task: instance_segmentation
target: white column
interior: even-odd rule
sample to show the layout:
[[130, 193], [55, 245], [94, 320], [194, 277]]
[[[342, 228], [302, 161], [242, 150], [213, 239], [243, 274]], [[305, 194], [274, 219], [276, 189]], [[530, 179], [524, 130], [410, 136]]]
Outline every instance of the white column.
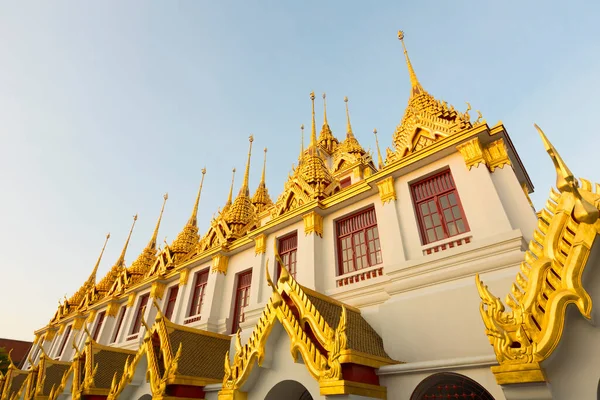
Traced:
[[225, 276], [223, 273], [210, 271], [209, 274], [206, 288], [206, 292], [204, 296], [204, 303], [201, 312], [201, 323], [198, 328], [214, 332], [223, 333], [227, 330], [227, 318], [219, 320], [220, 312], [224, 290]]
[[384, 205], [382, 201], [376, 201], [374, 205], [376, 214], [379, 235], [381, 247], [382, 257], [384, 264], [396, 264], [406, 260], [403, 240], [401, 232], [399, 212], [398, 213], [399, 200], [389, 200]]

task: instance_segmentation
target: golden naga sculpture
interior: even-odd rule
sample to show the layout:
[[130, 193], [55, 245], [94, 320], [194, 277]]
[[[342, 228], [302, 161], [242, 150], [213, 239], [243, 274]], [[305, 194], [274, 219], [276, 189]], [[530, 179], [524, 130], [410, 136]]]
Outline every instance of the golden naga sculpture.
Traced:
[[438, 140], [473, 126], [470, 121], [470, 117], [468, 112], [471, 108], [469, 104], [465, 113], [459, 112], [445, 102], [436, 99], [424, 90], [418, 80], [408, 55], [404, 41], [404, 33], [399, 30], [398, 37], [402, 43], [411, 83], [411, 92], [408, 104], [403, 117], [396, 129], [393, 136], [394, 151], [388, 149], [386, 163], [387, 164], [428, 146]]
[[580, 178], [581, 186], [540, 128], [536, 125], [545, 147], [556, 168], [558, 192], [552, 190], [545, 208], [538, 215], [538, 228], [535, 232], [510, 293], [505, 300], [511, 311], [506, 311], [500, 299], [493, 296], [477, 275], [476, 282], [482, 302], [480, 311], [486, 328], [486, 333], [493, 348], [500, 366], [492, 368], [499, 383], [537, 382], [546, 380], [539, 364], [550, 356], [558, 345], [564, 328], [566, 306], [574, 303], [585, 318], [591, 319], [592, 300], [582, 285], [582, 276], [593, 244], [600, 231], [599, 211], [600, 203], [600, 185], [595, 184], [595, 193], [589, 181]]

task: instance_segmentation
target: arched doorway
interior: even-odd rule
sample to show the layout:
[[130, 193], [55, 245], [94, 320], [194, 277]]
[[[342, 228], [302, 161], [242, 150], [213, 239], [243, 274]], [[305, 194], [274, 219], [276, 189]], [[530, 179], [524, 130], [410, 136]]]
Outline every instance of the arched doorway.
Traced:
[[418, 385], [411, 396], [410, 400], [428, 400], [445, 398], [456, 398], [472, 400], [494, 400], [493, 396], [484, 388], [475, 381], [463, 375], [455, 373], [437, 373], [426, 378]]
[[311, 396], [309, 391], [300, 383], [296, 381], [290, 380], [286, 380], [278, 383], [269, 391], [264, 400], [313, 400], [312, 396]]

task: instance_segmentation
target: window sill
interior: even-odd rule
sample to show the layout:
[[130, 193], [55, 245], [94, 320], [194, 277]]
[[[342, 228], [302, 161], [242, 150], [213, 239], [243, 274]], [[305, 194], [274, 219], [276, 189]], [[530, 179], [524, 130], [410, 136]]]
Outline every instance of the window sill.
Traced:
[[448, 238], [440, 241], [435, 242], [422, 246], [422, 252], [424, 256], [428, 255], [456, 247], [466, 244], [470, 243], [472, 240], [472, 236], [471, 232], [466, 232], [466, 233]]
[[137, 339], [139, 337], [139, 333], [135, 333], [137, 334], [133, 334], [127, 337], [126, 341], [131, 341]]
[[374, 266], [367, 268], [362, 269], [341, 275], [336, 279], [336, 287], [341, 287], [345, 286], [362, 281], [378, 277], [383, 275], [383, 268], [382, 263]]
[[194, 315], [196, 316], [191, 316], [185, 319], [183, 323], [185, 325], [193, 323], [201, 320], [201, 315]]

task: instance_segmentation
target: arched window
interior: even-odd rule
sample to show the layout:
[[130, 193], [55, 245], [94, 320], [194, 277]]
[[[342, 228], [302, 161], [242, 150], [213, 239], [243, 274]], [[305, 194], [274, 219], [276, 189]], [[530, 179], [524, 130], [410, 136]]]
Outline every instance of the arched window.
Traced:
[[152, 400], [152, 395], [148, 394], [145, 394], [141, 396], [138, 400]]
[[487, 400], [494, 400], [493, 396], [484, 388], [479, 384], [466, 376], [455, 373], [437, 373], [426, 378], [418, 385], [411, 396], [410, 400], [417, 400], [450, 399]]

